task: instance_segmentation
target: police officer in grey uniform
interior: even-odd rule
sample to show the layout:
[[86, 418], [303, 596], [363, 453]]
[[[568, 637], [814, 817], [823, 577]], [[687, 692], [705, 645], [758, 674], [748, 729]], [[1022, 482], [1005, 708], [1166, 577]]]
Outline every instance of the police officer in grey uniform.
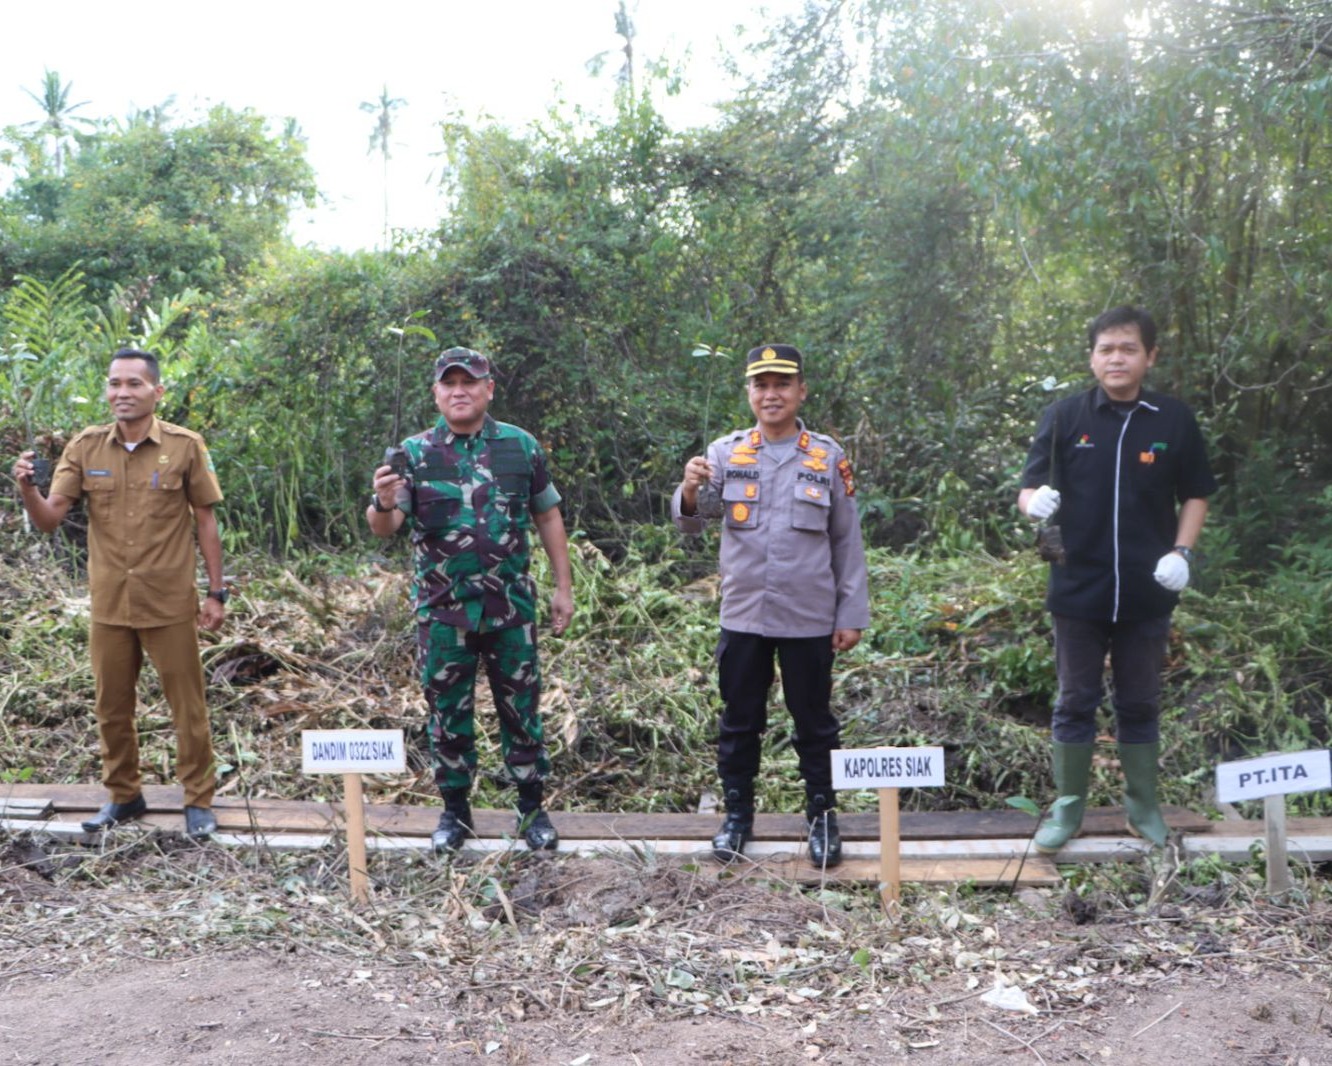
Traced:
[[831, 751], [840, 745], [840, 725], [830, 707], [832, 665], [836, 653], [853, 649], [869, 621], [867, 572], [850, 463], [835, 439], [807, 430], [797, 414], [807, 395], [801, 352], [792, 345], [768, 344], [751, 349], [746, 360], [747, 395], [757, 424], [713, 441], [706, 455], [690, 458], [672, 500], [673, 522], [685, 533], [700, 533], [710, 518], [723, 521], [720, 562], [722, 581], [721, 632], [718, 650], [719, 685], [724, 704], [718, 750], [718, 768], [725, 795], [726, 819], [713, 841], [714, 856], [725, 863], [736, 858], [753, 835], [754, 784], [759, 768], [762, 735], [767, 727], [767, 697], [774, 678], [774, 655], [780, 664], [784, 698], [795, 724], [793, 741], [805, 785], [810, 858], [819, 867], [836, 865], [842, 858], [831, 772]]

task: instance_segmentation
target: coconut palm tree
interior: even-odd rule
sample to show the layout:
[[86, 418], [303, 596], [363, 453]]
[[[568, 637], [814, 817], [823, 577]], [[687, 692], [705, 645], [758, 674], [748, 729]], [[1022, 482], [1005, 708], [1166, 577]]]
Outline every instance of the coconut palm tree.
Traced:
[[383, 162], [384, 225], [383, 230], [384, 247], [387, 251], [389, 240], [389, 202], [388, 165], [391, 154], [390, 148], [393, 119], [393, 111], [407, 103], [406, 99], [389, 97], [386, 84], [378, 101], [360, 103], [360, 110], [377, 116], [370, 136], [367, 154], [372, 154], [377, 150], [381, 153]]
[[56, 174], [63, 175], [64, 153], [65, 145], [71, 137], [75, 126], [89, 127], [95, 124], [90, 120], [72, 113], [88, 102], [69, 103], [72, 82], [62, 84], [58, 73], [48, 69], [44, 73], [41, 94], [27, 89], [23, 90], [46, 112], [42, 120], [35, 120], [24, 125], [50, 137], [52, 144], [52, 157]]

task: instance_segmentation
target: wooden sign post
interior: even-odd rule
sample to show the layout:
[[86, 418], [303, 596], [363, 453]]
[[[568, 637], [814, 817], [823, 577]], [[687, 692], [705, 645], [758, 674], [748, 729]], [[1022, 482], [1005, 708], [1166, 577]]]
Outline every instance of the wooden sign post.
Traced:
[[361, 774], [402, 772], [406, 766], [403, 731], [399, 730], [345, 730], [323, 731], [306, 730], [302, 732], [303, 771], [308, 774], [342, 773], [344, 788], [344, 809], [347, 835], [350, 891], [355, 903], [366, 903], [369, 898], [363, 790]]
[[1218, 799], [1223, 802], [1259, 799], [1264, 800], [1264, 810], [1267, 892], [1274, 896], [1283, 895], [1293, 887], [1288, 866], [1285, 824], [1285, 794], [1332, 789], [1332, 753], [1325, 749], [1294, 753], [1273, 753], [1257, 758], [1221, 764], [1216, 767], [1216, 789]]
[[940, 747], [841, 749], [832, 751], [833, 787], [838, 790], [873, 788], [878, 789], [880, 833], [880, 887], [881, 901], [886, 913], [895, 917], [900, 901], [900, 835], [899, 788], [941, 787], [944, 783], [944, 750]]

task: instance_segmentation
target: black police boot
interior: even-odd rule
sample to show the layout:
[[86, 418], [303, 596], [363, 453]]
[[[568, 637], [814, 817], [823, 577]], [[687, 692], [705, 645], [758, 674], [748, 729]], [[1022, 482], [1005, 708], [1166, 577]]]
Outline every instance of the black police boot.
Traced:
[[534, 851], [557, 849], [559, 840], [558, 833], [542, 805], [544, 794], [544, 785], [541, 780], [524, 782], [518, 785], [518, 814], [516, 832], [522, 836], [530, 849]]
[[842, 862], [842, 845], [833, 800], [826, 794], [818, 793], [807, 796], [806, 816], [809, 823], [808, 848], [812, 865], [821, 869], [836, 866]]
[[472, 834], [472, 819], [468, 789], [452, 789], [443, 792], [445, 808], [440, 816], [437, 827], [431, 838], [434, 854], [451, 853], [460, 849], [464, 840]]
[[725, 792], [726, 816], [720, 830], [712, 839], [713, 857], [722, 863], [730, 863], [740, 856], [746, 843], [752, 839], [754, 816], [754, 803], [752, 787], [737, 786], [727, 788]]

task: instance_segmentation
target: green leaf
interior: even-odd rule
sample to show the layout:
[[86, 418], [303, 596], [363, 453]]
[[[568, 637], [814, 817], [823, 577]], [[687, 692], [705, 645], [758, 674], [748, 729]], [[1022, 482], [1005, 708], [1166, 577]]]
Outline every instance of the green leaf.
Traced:
[[1041, 810], [1039, 806], [1030, 799], [1024, 796], [1016, 796], [1006, 798], [1005, 803], [1009, 806], [1022, 811], [1030, 815], [1035, 818], [1039, 818], [1041, 814]]

